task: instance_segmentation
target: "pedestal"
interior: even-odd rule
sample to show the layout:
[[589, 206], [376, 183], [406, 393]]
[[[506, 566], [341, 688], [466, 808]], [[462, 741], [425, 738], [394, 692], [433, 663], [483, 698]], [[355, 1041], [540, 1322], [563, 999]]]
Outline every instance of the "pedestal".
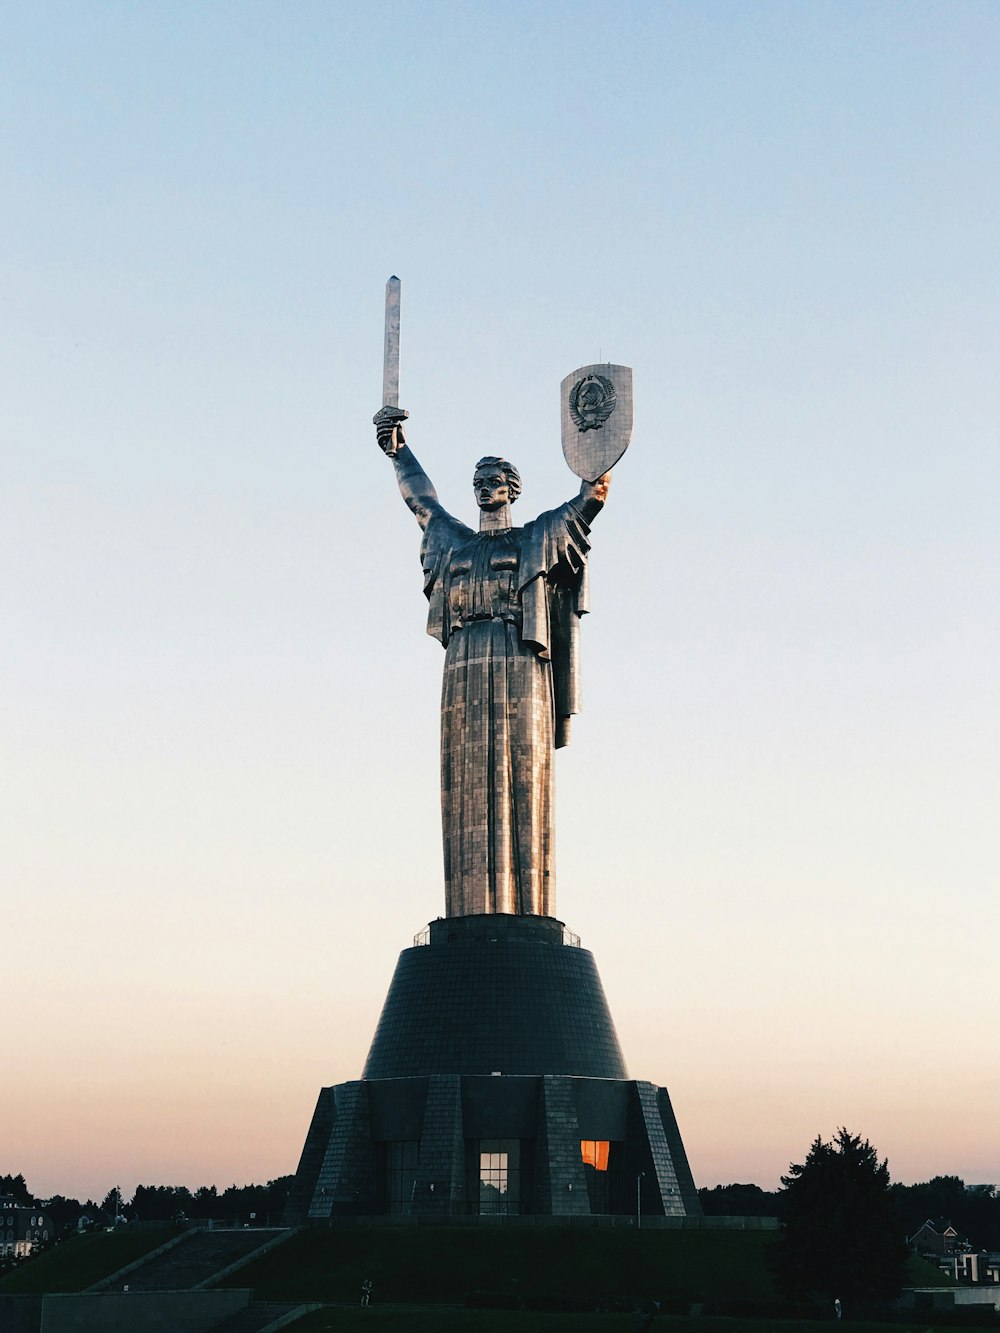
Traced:
[[480, 1217], [635, 1215], [638, 1204], [650, 1216], [684, 1216], [701, 1212], [667, 1089], [629, 1078], [593, 957], [553, 918], [490, 915], [442, 919], [431, 923], [425, 939], [400, 955], [361, 1079], [322, 1089], [289, 1199], [287, 1224], [322, 1223], [339, 1217], [380, 1215], [405, 1219]]

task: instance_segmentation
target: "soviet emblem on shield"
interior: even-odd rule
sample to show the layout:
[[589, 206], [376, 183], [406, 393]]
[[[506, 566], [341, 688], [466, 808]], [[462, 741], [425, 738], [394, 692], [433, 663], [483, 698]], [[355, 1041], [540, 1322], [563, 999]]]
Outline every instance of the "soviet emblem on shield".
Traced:
[[565, 378], [561, 386], [561, 433], [564, 456], [572, 471], [585, 480], [593, 482], [615, 465], [627, 448], [631, 438], [633, 418], [632, 371], [629, 367], [607, 363], [582, 367]]
[[591, 374], [579, 380], [569, 392], [569, 411], [580, 432], [601, 429], [614, 411], [617, 399], [616, 391], [612, 382], [603, 375]]

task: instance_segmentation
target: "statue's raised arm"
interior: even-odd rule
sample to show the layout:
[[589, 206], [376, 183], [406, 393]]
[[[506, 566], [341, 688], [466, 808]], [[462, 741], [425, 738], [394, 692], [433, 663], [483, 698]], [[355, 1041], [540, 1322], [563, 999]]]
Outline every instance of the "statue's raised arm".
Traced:
[[610, 489], [611, 474], [609, 470], [593, 482], [583, 480], [576, 502], [585, 520], [590, 524], [604, 506]]
[[393, 462], [401, 495], [422, 528], [426, 528], [432, 517], [443, 512], [434, 486], [406, 443], [398, 424], [391, 421], [380, 422], [376, 421], [376, 434], [378, 445]]

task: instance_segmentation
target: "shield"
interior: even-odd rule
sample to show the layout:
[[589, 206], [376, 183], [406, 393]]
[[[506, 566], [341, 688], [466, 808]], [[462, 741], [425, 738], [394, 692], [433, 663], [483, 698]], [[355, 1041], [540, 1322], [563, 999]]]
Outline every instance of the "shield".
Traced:
[[632, 371], [630, 367], [604, 363], [581, 367], [566, 377], [561, 383], [561, 432], [563, 453], [571, 470], [585, 481], [593, 482], [615, 465], [627, 449], [631, 438], [633, 419]]

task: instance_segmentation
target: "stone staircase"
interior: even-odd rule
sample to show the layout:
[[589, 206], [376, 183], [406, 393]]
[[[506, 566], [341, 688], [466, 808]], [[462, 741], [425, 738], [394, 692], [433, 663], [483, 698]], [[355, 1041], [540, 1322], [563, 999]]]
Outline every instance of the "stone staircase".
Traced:
[[320, 1307], [314, 1303], [276, 1302], [263, 1301], [252, 1303], [213, 1328], [210, 1333], [273, 1333], [298, 1319], [305, 1314]]
[[147, 1292], [188, 1291], [205, 1286], [242, 1266], [259, 1252], [289, 1237], [293, 1232], [283, 1229], [256, 1229], [245, 1228], [230, 1230], [190, 1230], [176, 1242], [162, 1248], [143, 1260], [129, 1266], [99, 1284], [104, 1289], [122, 1289], [126, 1284], [131, 1292]]

